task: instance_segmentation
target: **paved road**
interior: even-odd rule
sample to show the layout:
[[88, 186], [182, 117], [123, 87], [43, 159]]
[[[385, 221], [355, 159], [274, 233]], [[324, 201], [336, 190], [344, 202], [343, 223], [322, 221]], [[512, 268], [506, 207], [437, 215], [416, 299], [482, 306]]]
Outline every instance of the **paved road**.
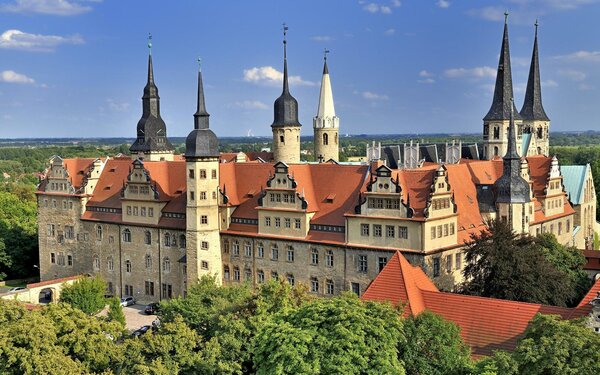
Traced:
[[156, 315], [146, 315], [144, 312], [145, 305], [131, 305], [133, 306], [123, 307], [123, 311], [125, 316], [126, 322], [126, 328], [131, 331], [135, 330], [145, 325], [151, 325], [154, 320], [156, 319]]

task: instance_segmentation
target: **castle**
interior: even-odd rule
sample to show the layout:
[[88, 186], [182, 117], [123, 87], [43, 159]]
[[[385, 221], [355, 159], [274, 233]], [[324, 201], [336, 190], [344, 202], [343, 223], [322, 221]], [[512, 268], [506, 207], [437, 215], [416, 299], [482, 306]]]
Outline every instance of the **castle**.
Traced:
[[181, 295], [202, 275], [216, 275], [218, 283], [250, 283], [255, 285], [280, 276], [292, 284], [303, 283], [316, 295], [327, 296], [350, 290], [360, 295], [398, 250], [414, 265], [419, 265], [434, 281], [448, 289], [461, 278], [464, 242], [486, 228], [486, 220], [498, 218], [508, 221], [517, 233], [553, 233], [561, 243], [590, 247], [595, 221], [596, 202], [590, 166], [560, 166], [558, 160], [549, 156], [549, 120], [542, 106], [536, 30], [531, 67], [523, 108], [518, 112], [514, 106], [509, 50], [508, 27], [505, 23], [492, 107], [484, 118], [482, 152], [471, 150], [472, 158], [462, 157], [460, 143], [446, 146], [446, 160], [421, 160], [418, 145], [405, 145], [403, 160], [396, 156], [392, 163], [380, 154], [363, 164], [340, 163], [338, 135], [341, 119], [336, 115], [328, 66], [325, 58], [318, 109], [313, 124], [316, 163], [300, 161], [300, 130], [297, 100], [291, 95], [288, 83], [287, 46], [284, 34], [284, 66], [282, 95], [274, 102], [273, 154], [227, 156], [218, 152], [218, 139], [209, 126], [201, 69], [198, 73], [197, 107], [192, 131], [187, 135], [185, 155], [175, 155], [160, 113], [160, 100], [153, 73], [152, 54], [148, 56], [148, 76], [142, 99], [143, 111], [137, 126], [137, 137], [130, 149], [132, 155], [90, 159], [53, 157], [37, 190], [41, 279], [45, 280], [80, 274], [100, 275], [107, 281], [110, 294], [135, 297], [138, 301], [149, 302]]

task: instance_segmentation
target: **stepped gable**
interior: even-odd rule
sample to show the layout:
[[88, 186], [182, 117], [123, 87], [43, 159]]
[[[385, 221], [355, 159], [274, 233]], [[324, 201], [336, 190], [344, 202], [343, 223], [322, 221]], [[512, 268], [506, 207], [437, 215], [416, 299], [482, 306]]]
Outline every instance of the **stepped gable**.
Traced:
[[64, 165], [69, 177], [69, 181], [75, 189], [83, 187], [82, 186], [88, 170], [97, 159], [98, 158], [73, 158], [69, 159], [64, 159], [63, 161]]

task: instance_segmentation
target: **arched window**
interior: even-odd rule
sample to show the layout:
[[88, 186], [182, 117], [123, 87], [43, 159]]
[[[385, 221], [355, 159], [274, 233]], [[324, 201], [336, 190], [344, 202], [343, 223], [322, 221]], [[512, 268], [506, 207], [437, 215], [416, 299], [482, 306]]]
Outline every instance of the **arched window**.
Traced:
[[151, 269], [152, 267], [152, 258], [150, 254], [146, 254], [145, 257], [145, 265], [146, 269]]
[[114, 261], [112, 257], [108, 257], [107, 260], [107, 267], [109, 271], [114, 271]]
[[186, 239], [185, 234], [181, 234], [179, 237], [179, 246], [181, 249], [185, 249], [186, 247]]
[[171, 268], [171, 262], [168, 256], [163, 259], [162, 269], [163, 267], [163, 272], [167, 273], [170, 272]]
[[542, 139], [543, 137], [543, 129], [542, 127], [538, 127], [537, 130], [537, 137], [538, 139]]
[[98, 255], [94, 255], [93, 260], [93, 266], [96, 271], [100, 270], [100, 261]]
[[126, 270], [127, 273], [131, 273], [132, 271], [132, 264], [130, 260], [126, 260], [125, 262]]
[[172, 247], [176, 247], [177, 245], [177, 241], [176, 236], [175, 234], [171, 234], [171, 245]]
[[103, 230], [101, 225], [97, 225], [96, 230], [96, 234], [97, 240], [102, 240], [103, 234]]
[[170, 233], [165, 233], [164, 238], [164, 244], [166, 247], [170, 247], [172, 244], [172, 239]]
[[324, 145], [328, 145], [328, 135], [329, 134], [325, 133], [323, 135], [323, 143]]
[[122, 236], [123, 238], [123, 242], [131, 242], [132, 239], [131, 235], [131, 231], [129, 229], [125, 229]]
[[498, 156], [499, 154], [499, 150], [497, 146], [494, 146], [494, 156]]
[[151, 245], [152, 240], [152, 236], [150, 231], [145, 231], [144, 238], [146, 239], [144, 240], [146, 245]]
[[493, 138], [495, 139], [499, 139], [500, 130], [498, 126], [494, 127], [493, 132]]

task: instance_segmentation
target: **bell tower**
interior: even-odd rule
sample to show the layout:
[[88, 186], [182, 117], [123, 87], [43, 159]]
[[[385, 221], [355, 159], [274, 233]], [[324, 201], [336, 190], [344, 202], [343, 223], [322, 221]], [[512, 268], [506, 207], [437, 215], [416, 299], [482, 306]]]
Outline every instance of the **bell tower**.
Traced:
[[315, 161], [324, 162], [331, 159], [337, 161], [339, 160], [339, 117], [336, 116], [335, 111], [330, 79], [327, 63], [327, 55], [330, 51], [324, 50], [324, 65], [317, 115], [313, 118], [314, 138], [314, 153]]

